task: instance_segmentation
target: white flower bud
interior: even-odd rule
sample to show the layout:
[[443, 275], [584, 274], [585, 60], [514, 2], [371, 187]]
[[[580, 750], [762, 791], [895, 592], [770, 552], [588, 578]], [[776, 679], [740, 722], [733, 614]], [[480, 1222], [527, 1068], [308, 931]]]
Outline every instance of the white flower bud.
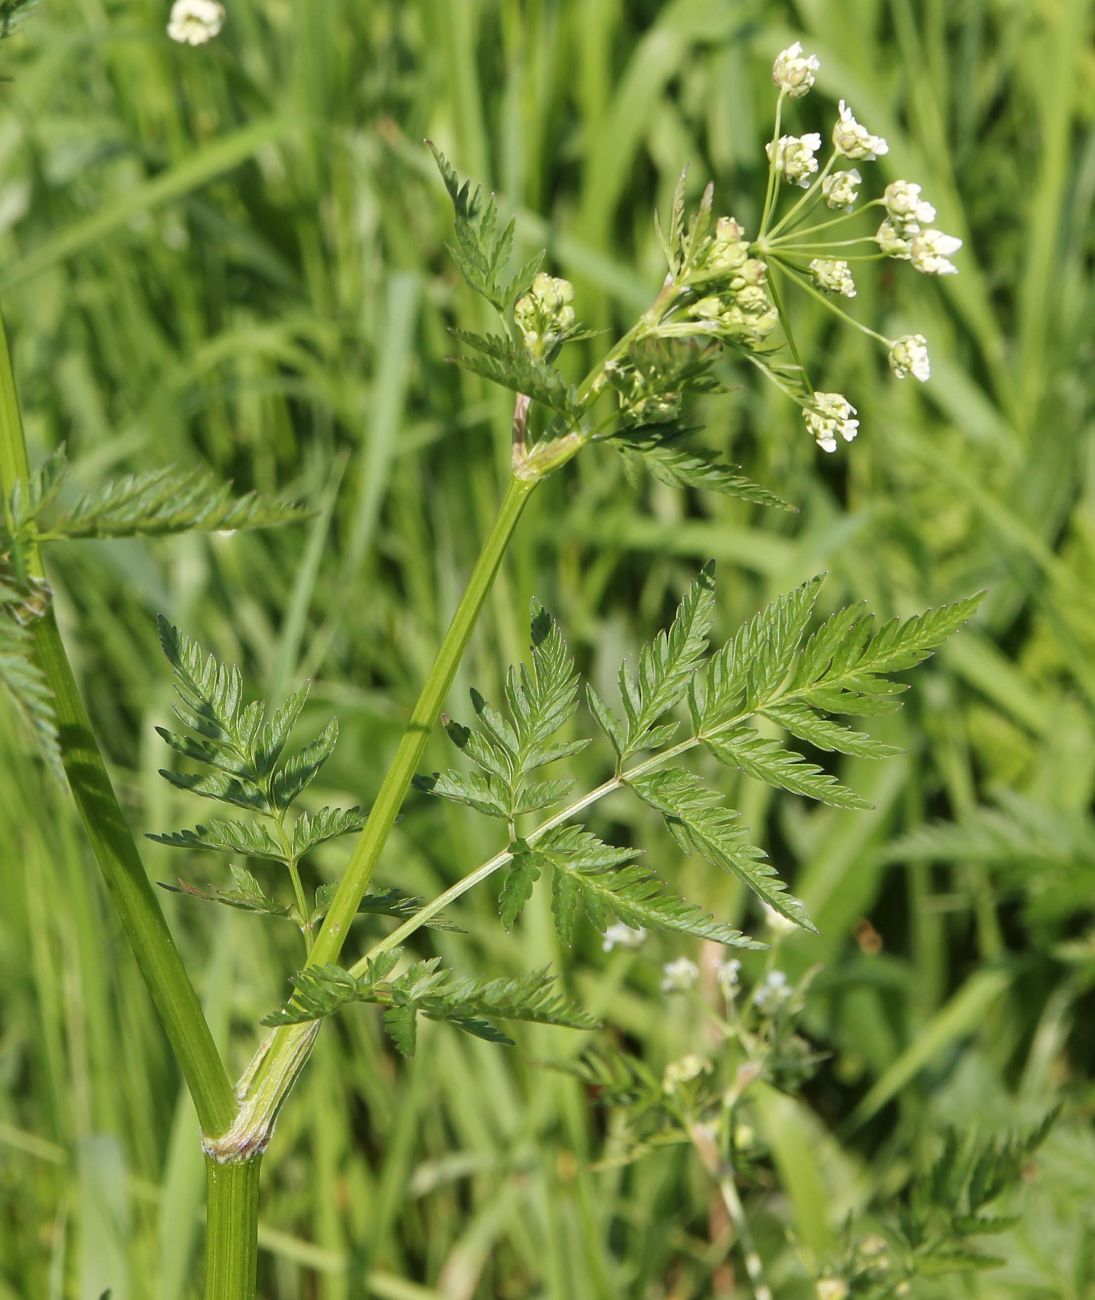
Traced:
[[804, 56], [801, 42], [796, 41], [789, 47], [778, 54], [773, 64], [772, 77], [773, 81], [780, 90], [791, 98], [799, 98], [808, 93], [815, 81], [815, 75], [821, 65], [815, 55]]
[[623, 923], [615, 923], [606, 929], [603, 936], [602, 947], [603, 951], [608, 952], [618, 945], [630, 949], [636, 949], [640, 947], [647, 937], [647, 931], [641, 927], [631, 927]]
[[824, 292], [846, 296], [850, 298], [856, 296], [856, 288], [849, 263], [843, 260], [827, 258], [816, 258], [811, 260], [809, 268], [816, 286]]
[[840, 393], [815, 392], [811, 401], [803, 407], [803, 416], [808, 429], [822, 450], [831, 453], [837, 450], [837, 435], [850, 443], [857, 435], [859, 421], [853, 418], [858, 412]]
[[884, 220], [880, 225], [875, 237], [883, 253], [887, 256], [902, 260], [910, 260], [912, 251], [912, 239], [905, 236], [890, 220]]
[[930, 360], [925, 336], [919, 334], [902, 336], [892, 344], [889, 351], [889, 363], [892, 371], [896, 378], [903, 379], [911, 374], [921, 382], [926, 382], [930, 377]]
[[839, 117], [833, 131], [833, 144], [838, 153], [852, 159], [872, 160], [888, 152], [888, 144], [883, 138], [870, 134], [856, 119], [845, 101], [841, 100], [839, 104]]
[[909, 233], [914, 233], [923, 225], [928, 225], [935, 219], [936, 213], [934, 206], [920, 197], [922, 187], [916, 183], [900, 180], [888, 185], [884, 192], [884, 203], [891, 222], [899, 230]]
[[957, 274], [957, 268], [948, 260], [950, 255], [958, 251], [962, 246], [962, 240], [932, 228], [920, 232], [913, 237], [911, 248], [911, 261], [915, 269], [925, 274], [944, 275]]
[[817, 1281], [815, 1292], [817, 1300], [846, 1300], [850, 1293], [847, 1283], [840, 1279], [828, 1278]]
[[224, 24], [226, 15], [223, 5], [213, 0], [176, 0], [171, 9], [166, 33], [174, 41], [195, 46], [204, 44], [219, 34]]
[[833, 173], [822, 181], [822, 195], [827, 206], [833, 210], [851, 211], [858, 197], [858, 187], [863, 179], [857, 169], [853, 168]]
[[535, 276], [529, 289], [514, 305], [514, 318], [527, 351], [538, 358], [547, 355], [572, 332], [576, 324], [576, 316], [571, 304], [574, 296], [573, 286], [569, 281], [541, 272]]
[[773, 156], [773, 141], [766, 144], [766, 152], [770, 160], [774, 160], [775, 169], [790, 183], [796, 183], [805, 188], [809, 185], [809, 177], [818, 171], [818, 163], [815, 155], [822, 145], [819, 133], [809, 133], [800, 137], [782, 135], [776, 143]]
[[682, 957], [663, 966], [663, 978], [661, 984], [661, 992], [670, 994], [690, 991], [694, 987], [698, 979], [699, 971], [696, 963], [686, 957]]
[[705, 255], [703, 263], [704, 270], [711, 272], [726, 272], [734, 270], [741, 266], [748, 257], [748, 245], [744, 237], [743, 227], [732, 217], [720, 217], [717, 222], [715, 234]]

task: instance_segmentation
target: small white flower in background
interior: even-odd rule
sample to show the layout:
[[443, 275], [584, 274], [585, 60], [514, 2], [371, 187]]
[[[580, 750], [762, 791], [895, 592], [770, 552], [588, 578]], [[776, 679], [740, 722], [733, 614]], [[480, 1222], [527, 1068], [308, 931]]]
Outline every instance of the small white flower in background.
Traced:
[[824, 292], [846, 296], [850, 298], [856, 296], [856, 288], [849, 263], [843, 260], [827, 258], [815, 258], [808, 264], [815, 285]]
[[941, 275], [957, 274], [957, 268], [947, 259], [961, 248], [963, 242], [960, 238], [946, 234], [934, 228], [930, 228], [920, 232], [913, 237], [911, 249], [911, 261], [914, 268], [924, 274]]
[[896, 378], [903, 379], [911, 374], [921, 382], [926, 382], [930, 377], [930, 360], [925, 336], [921, 334], [901, 336], [891, 345], [889, 353], [889, 363], [892, 371]]
[[791, 997], [792, 991], [788, 984], [788, 977], [783, 971], [773, 970], [766, 977], [762, 985], [756, 992], [754, 998], [755, 1005], [762, 1010], [774, 1008], [779, 1006]]
[[634, 928], [622, 923], [615, 923], [607, 928], [603, 936], [602, 947], [603, 951], [608, 952], [618, 945], [630, 949], [636, 949], [640, 947], [647, 937], [647, 931], [641, 927]]
[[168, 36], [174, 41], [195, 46], [205, 44], [219, 34], [223, 27], [226, 16], [224, 6], [215, 0], [175, 0], [170, 13], [167, 29]]
[[920, 197], [922, 187], [916, 183], [900, 180], [888, 185], [884, 192], [884, 203], [891, 222], [897, 230], [907, 233], [916, 233], [922, 225], [928, 225], [935, 219], [936, 211], [933, 205]]
[[850, 443], [857, 435], [859, 421], [853, 418], [858, 412], [844, 396], [838, 393], [815, 392], [810, 403], [803, 407], [803, 416], [808, 429], [823, 451], [836, 452], [838, 435]]
[[816, 1300], [846, 1300], [850, 1293], [847, 1283], [840, 1279], [821, 1279], [816, 1285]]
[[822, 195], [827, 206], [833, 210], [850, 211], [858, 198], [858, 187], [863, 179], [857, 169], [852, 168], [837, 172], [825, 178], [822, 183]]
[[668, 1095], [674, 1094], [680, 1085], [691, 1081], [712, 1070], [711, 1062], [695, 1054], [690, 1054], [667, 1065], [663, 1075], [663, 1091]]
[[888, 144], [883, 138], [873, 135], [863, 126], [857, 122], [851, 110], [842, 99], [839, 103], [839, 117], [833, 131], [833, 144], [838, 153], [855, 160], [872, 160], [888, 152]]
[[815, 155], [822, 145], [819, 133], [809, 133], [799, 137], [782, 135], [776, 143], [773, 156], [773, 141], [766, 144], [766, 152], [778, 172], [782, 174], [789, 183], [796, 183], [805, 188], [809, 185], [809, 177], [818, 172], [818, 163]]
[[[776, 935], [782, 936], [794, 933], [800, 929], [794, 922], [767, 904], [762, 902], [761, 906], [763, 911], [765, 924]], [[852, 438], [845, 433], [845, 439], [851, 442]]]
[[883, 254], [887, 256], [903, 260], [910, 260], [912, 252], [912, 239], [904, 234], [889, 220], [884, 220], [880, 225], [875, 237]]
[[715, 973], [717, 981], [724, 997], [728, 1002], [734, 998], [740, 982], [741, 961], [737, 959], [729, 959], [715, 963]]
[[682, 957], [672, 962], [665, 964], [663, 968], [663, 978], [661, 982], [661, 992], [669, 994], [686, 992], [692, 989], [698, 980], [699, 972], [697, 965], [690, 958]]
[[772, 79], [782, 92], [793, 98], [800, 98], [807, 94], [815, 82], [815, 75], [821, 65], [815, 55], [804, 56], [801, 42], [796, 41], [789, 47], [778, 54], [773, 64]]

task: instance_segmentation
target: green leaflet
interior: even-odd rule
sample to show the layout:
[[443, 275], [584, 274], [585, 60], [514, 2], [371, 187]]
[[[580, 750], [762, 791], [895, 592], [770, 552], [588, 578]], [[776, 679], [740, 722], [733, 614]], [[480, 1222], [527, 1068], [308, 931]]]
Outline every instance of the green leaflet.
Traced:
[[548, 1024], [579, 1029], [595, 1029], [598, 1023], [559, 994], [554, 979], [541, 969], [515, 979], [479, 980], [461, 976], [440, 967], [440, 958], [415, 962], [396, 978], [389, 978], [400, 957], [398, 950], [376, 957], [359, 978], [336, 966], [310, 966], [290, 977], [295, 990], [287, 1006], [263, 1019], [267, 1026], [298, 1023], [327, 1016], [351, 1002], [369, 1002], [384, 1006], [383, 1023], [402, 1055], [414, 1056], [418, 1016], [448, 1022], [467, 1034], [512, 1046], [512, 1040], [493, 1022], [512, 1020]]
[[664, 742], [669, 733], [662, 729], [654, 730], [654, 724], [683, 698], [706, 650], [714, 600], [714, 563], [708, 562], [683, 596], [668, 631], [660, 631], [640, 652], [636, 672], [625, 662], [618, 675], [621, 698], [625, 712], [626, 728], [619, 755], [621, 763], [641, 748], [650, 748]]
[[838, 807], [852, 809], [870, 809], [872, 805], [815, 764], [808, 762], [800, 755], [783, 747], [776, 741], [759, 735], [749, 727], [744, 726], [705, 741], [706, 748], [720, 761], [770, 785]]
[[484, 195], [481, 188], [461, 179], [445, 157], [430, 140], [425, 142], [433, 155], [453, 205], [454, 213], [454, 243], [449, 250], [470, 287], [485, 298], [503, 315], [529, 286], [542, 265], [545, 254], [541, 250], [510, 278], [507, 274], [513, 244], [514, 224], [513, 219], [499, 230], [497, 206], [493, 195]]
[[675, 894], [654, 872], [634, 862], [638, 852], [609, 846], [582, 826], [557, 827], [539, 839], [534, 846], [524, 845], [516, 855], [502, 895], [504, 903], [516, 873], [526, 873], [533, 883], [545, 867], [554, 871], [553, 916], [562, 941], [569, 945], [573, 943], [575, 923], [580, 913], [602, 934], [615, 920], [636, 928], [682, 933], [736, 947], [764, 947]]
[[571, 418], [578, 418], [580, 407], [576, 391], [552, 365], [535, 360], [522, 348], [503, 335], [479, 335], [453, 328], [453, 335], [473, 350], [451, 357], [453, 362], [515, 393], [521, 393]]
[[508, 670], [505, 693], [509, 718], [501, 716], [476, 690], [471, 695], [479, 726], [473, 730], [450, 721], [446, 726], [451, 740], [480, 770], [469, 773], [448, 771], [414, 779], [417, 788], [510, 823], [520, 815], [558, 802], [569, 790], [571, 782], [531, 780], [539, 768], [580, 751], [588, 741], [557, 741], [553, 739], [577, 709], [578, 683], [573, 660], [554, 620], [540, 606], [533, 606], [531, 626], [531, 663]]
[[764, 506], [794, 512], [797, 508], [737, 471], [736, 467], [726, 464], [718, 457], [694, 448], [681, 447], [678, 443], [695, 430], [666, 425], [664, 432], [656, 427], [623, 430], [612, 438], [611, 444], [628, 462], [640, 465], [658, 481], [672, 487], [691, 487], [716, 492]]
[[291, 500], [252, 492], [233, 498], [231, 484], [218, 482], [213, 472], [203, 467], [187, 469], [171, 466], [124, 476], [81, 495], [71, 507], [55, 509], [57, 498], [68, 472], [63, 445], [32, 477], [27, 485], [16, 484], [12, 494], [12, 514], [21, 528], [32, 524], [40, 540], [163, 536], [190, 532], [233, 531], [273, 526], [307, 518], [310, 511]]
[[714, 187], [712, 182], [705, 187], [698, 206], [690, 219], [686, 219], [685, 195], [687, 179], [687, 167], [681, 173], [675, 186], [668, 227], [664, 230], [655, 212], [655, 228], [664, 253], [669, 271], [673, 278], [679, 281], [687, 278], [703, 248], [712, 228], [712, 214]]
[[698, 777], [679, 769], [651, 773], [630, 778], [627, 783], [647, 803], [662, 813], [671, 832], [685, 851], [698, 854], [713, 865], [738, 877], [767, 905], [804, 929], [815, 930], [801, 902], [790, 894], [761, 850], [746, 841], [738, 812], [722, 807], [720, 797], [706, 787]]

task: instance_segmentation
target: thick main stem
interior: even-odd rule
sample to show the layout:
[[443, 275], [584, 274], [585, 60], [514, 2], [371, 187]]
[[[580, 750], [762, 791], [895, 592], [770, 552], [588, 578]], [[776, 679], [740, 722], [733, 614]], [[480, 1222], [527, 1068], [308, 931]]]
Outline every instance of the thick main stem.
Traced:
[[245, 1161], [223, 1164], [211, 1158], [206, 1158], [207, 1193], [205, 1300], [254, 1300], [257, 1295], [257, 1240], [261, 1154]]
[[[34, 652], [47, 681], [58, 728], [62, 761], [79, 814], [119, 918], [195, 1104], [203, 1131], [216, 1136], [231, 1125], [236, 1109], [232, 1088], [207, 1024], [196, 992], [185, 970], [114, 791], [51, 610], [34, 624]], [[16, 481], [26, 481], [30, 473], [7, 336], [0, 315], [0, 494], [6, 494]], [[37, 546], [31, 545], [26, 560], [32, 572], [42, 573]]]

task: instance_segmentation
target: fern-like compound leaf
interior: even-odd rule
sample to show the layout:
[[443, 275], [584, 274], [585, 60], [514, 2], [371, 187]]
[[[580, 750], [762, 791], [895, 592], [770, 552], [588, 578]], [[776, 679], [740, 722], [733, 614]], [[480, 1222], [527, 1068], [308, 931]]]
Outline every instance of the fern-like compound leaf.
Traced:
[[190, 532], [233, 531], [266, 527], [305, 519], [310, 512], [292, 500], [252, 492], [233, 498], [231, 483], [219, 483], [213, 473], [204, 467], [185, 469], [169, 466], [126, 476], [85, 493], [70, 509], [39, 518], [38, 529], [44, 540], [100, 538], [151, 537]]
[[290, 977], [295, 991], [285, 1007], [263, 1019], [267, 1026], [300, 1023], [328, 1016], [350, 1002], [371, 1002], [385, 1007], [383, 1022], [401, 1054], [412, 1056], [417, 1043], [417, 1016], [446, 1022], [471, 1035], [511, 1046], [513, 1041], [493, 1022], [500, 1020], [549, 1024], [579, 1029], [595, 1029], [599, 1023], [560, 994], [553, 979], [542, 969], [514, 979], [476, 980], [440, 968], [439, 958], [414, 963], [398, 977], [390, 978], [398, 958], [397, 951], [376, 958], [359, 978], [340, 967], [318, 965], [305, 968]]
[[516, 817], [560, 801], [572, 786], [569, 781], [531, 779], [538, 769], [580, 751], [588, 742], [584, 740], [560, 741], [554, 738], [577, 708], [578, 680], [572, 657], [554, 620], [540, 606], [533, 606], [530, 663], [508, 670], [505, 691], [509, 717], [505, 717], [473, 689], [471, 696], [479, 727], [472, 729], [450, 720], [445, 726], [451, 740], [480, 771], [468, 773], [449, 771], [415, 778], [415, 788], [472, 807], [486, 815], [510, 822]]
[[514, 224], [512, 220], [499, 230], [497, 206], [493, 195], [484, 195], [481, 188], [460, 177], [439, 149], [431, 141], [425, 141], [434, 157], [453, 205], [454, 213], [454, 241], [449, 250], [469, 286], [489, 301], [503, 315], [528, 287], [541, 266], [544, 254], [540, 252], [510, 277], [507, 273], [513, 241]]

